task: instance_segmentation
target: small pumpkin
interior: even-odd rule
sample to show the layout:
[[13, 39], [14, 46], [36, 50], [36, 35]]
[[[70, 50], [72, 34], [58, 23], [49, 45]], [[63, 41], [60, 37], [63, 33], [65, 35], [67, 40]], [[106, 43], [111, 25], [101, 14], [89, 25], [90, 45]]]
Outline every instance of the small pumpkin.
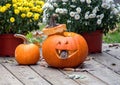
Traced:
[[26, 39], [25, 36], [19, 34], [15, 34], [15, 37], [22, 38], [24, 40], [24, 44], [21, 44], [16, 47], [15, 52], [15, 58], [18, 63], [24, 65], [36, 64], [39, 60], [40, 58], [40, 51], [39, 46], [35, 45], [37, 44], [30, 43], [28, 44]]
[[64, 32], [63, 35], [54, 35], [50, 36], [43, 42], [42, 47], [42, 53], [43, 57], [49, 65], [55, 67], [60, 68], [71, 67], [75, 67], [79, 65], [84, 62], [88, 54], [88, 47], [86, 42], [84, 38], [80, 35], [76, 33], [70, 32]]
[[55, 22], [55, 18], [57, 18], [57, 15], [55, 14], [53, 14], [50, 19], [50, 21], [48, 25], [44, 28], [42, 29], [44, 30], [42, 30], [45, 35], [51, 35], [56, 34], [60, 34], [67, 30], [66, 28], [66, 24], [58, 24]]

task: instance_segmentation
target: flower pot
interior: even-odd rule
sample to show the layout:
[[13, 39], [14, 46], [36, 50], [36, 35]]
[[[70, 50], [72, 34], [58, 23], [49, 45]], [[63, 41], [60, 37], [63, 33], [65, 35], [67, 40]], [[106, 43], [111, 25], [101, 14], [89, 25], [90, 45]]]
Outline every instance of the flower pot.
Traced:
[[0, 56], [3, 56], [1, 57], [6, 56], [14, 56], [14, 52], [16, 47], [20, 44], [23, 43], [23, 40], [18, 38], [16, 38], [15, 39], [14, 34], [1, 34], [0, 37]]
[[102, 51], [102, 40], [103, 32], [100, 30], [95, 31], [90, 33], [83, 33], [82, 35], [85, 39], [87, 42], [89, 50], [89, 53], [101, 53]]

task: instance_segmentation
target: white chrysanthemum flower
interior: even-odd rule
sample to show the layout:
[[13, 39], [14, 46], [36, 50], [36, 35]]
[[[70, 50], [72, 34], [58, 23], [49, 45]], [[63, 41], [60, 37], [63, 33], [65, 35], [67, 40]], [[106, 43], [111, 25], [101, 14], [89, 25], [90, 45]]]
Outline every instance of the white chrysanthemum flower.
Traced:
[[87, 15], [91, 14], [90, 13], [90, 11], [88, 11], [84, 14]]
[[48, 0], [48, 2], [56, 2], [58, 0]]
[[82, 1], [82, 3], [86, 1], [84, 0], [80, 0], [81, 3]]
[[70, 12], [70, 16], [73, 17], [75, 16], [75, 12]]
[[85, 13], [85, 19], [89, 19], [89, 14], [90, 12], [89, 11]]
[[59, 13], [60, 8], [56, 8], [55, 12], [58, 13]]
[[68, 4], [64, 2], [61, 4], [65, 5]]
[[115, 4], [111, 4], [111, 8], [113, 9], [117, 6]]
[[72, 2], [76, 2], [76, 0], [72, 0]]
[[87, 15], [85, 15], [85, 19], [89, 19], [89, 16]]
[[42, 6], [43, 11], [45, 9], [53, 10], [54, 9], [53, 5], [52, 5], [49, 3], [45, 3], [43, 7]]
[[58, 0], [47, 0], [50, 2], [56, 2]]
[[87, 5], [88, 4], [91, 4], [91, 0], [86, 0]]
[[94, 9], [92, 12], [94, 14], [98, 13], [96, 12], [98, 11]]
[[74, 5], [70, 5], [71, 8], [75, 8], [77, 6]]
[[75, 14], [74, 18], [76, 19], [74, 20], [79, 20], [80, 19], [80, 15], [79, 14]]
[[117, 6], [120, 7], [120, 3], [117, 3]]
[[102, 0], [103, 3], [107, 3], [111, 4], [114, 3], [114, 0]]
[[120, 13], [120, 5], [118, 8], [118, 9]]
[[86, 27], [88, 24], [88, 22], [85, 22]]
[[43, 10], [48, 8], [50, 4], [51, 3], [45, 3], [43, 7], [42, 8]]
[[71, 20], [67, 20], [67, 23], [71, 23]]
[[96, 16], [96, 14], [91, 14], [90, 13], [89, 18], [95, 18]]
[[114, 0], [106, 0], [106, 3], [114, 3]]
[[119, 10], [115, 8], [114, 8], [112, 13], [116, 15], [117, 14], [119, 13]]
[[99, 26], [102, 22], [102, 20], [100, 19], [99, 20], [98, 18], [97, 23]]
[[95, 13], [96, 15], [97, 11], [99, 11], [98, 7], [95, 7], [92, 12], [94, 14]]
[[111, 20], [113, 17], [114, 16], [110, 16]]
[[62, 14], [64, 13], [63, 9], [59, 9], [59, 13]]
[[104, 14], [100, 14], [100, 19], [103, 19], [104, 18]]
[[100, 18], [100, 15], [95, 16], [98, 18]]
[[67, 9], [63, 9], [63, 14], [67, 14], [68, 12], [68, 10]]
[[54, 11], [57, 13], [63, 14], [67, 14], [68, 10], [66, 9], [58, 8]]
[[50, 10], [54, 10], [54, 9], [53, 5], [50, 5], [49, 8]]
[[77, 13], [81, 13], [81, 8], [79, 7], [76, 8]]
[[66, 9], [56, 8], [55, 13], [66, 14], [68, 13], [68, 10]]
[[106, 3], [102, 3], [101, 7], [106, 8], [104, 9], [109, 9], [110, 8], [110, 4]]
[[58, 4], [57, 3], [53, 3], [54, 8], [55, 7], [58, 7]]
[[63, 2], [67, 2], [69, 0], [62, 0]]

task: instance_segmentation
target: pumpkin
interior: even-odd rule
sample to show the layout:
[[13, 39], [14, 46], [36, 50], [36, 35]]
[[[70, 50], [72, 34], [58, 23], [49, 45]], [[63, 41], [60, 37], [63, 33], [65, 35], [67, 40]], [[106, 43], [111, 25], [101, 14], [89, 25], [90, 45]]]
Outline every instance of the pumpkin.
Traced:
[[18, 37], [23, 39], [24, 40], [24, 44], [21, 44], [16, 47], [15, 52], [15, 57], [16, 61], [20, 64], [26, 65], [35, 64], [39, 61], [40, 55], [40, 51], [39, 46], [35, 45], [37, 44], [30, 43], [26, 43], [27, 41], [23, 35], [15, 34], [15, 37]]
[[61, 68], [66, 68], [75, 67], [79, 65], [84, 62], [88, 54], [88, 47], [86, 42], [84, 38], [80, 35], [76, 33], [70, 32], [64, 32], [63, 35], [56, 35], [50, 36], [43, 42], [42, 47], [42, 53], [43, 57], [49, 65], [54, 67]]
[[49, 35], [47, 36], [55, 34], [60, 34], [67, 30], [66, 28], [66, 24], [57, 24], [55, 20], [57, 17], [57, 16], [58, 15], [55, 14], [51, 15], [49, 23], [45, 28], [44, 27], [42, 31], [45, 35]]

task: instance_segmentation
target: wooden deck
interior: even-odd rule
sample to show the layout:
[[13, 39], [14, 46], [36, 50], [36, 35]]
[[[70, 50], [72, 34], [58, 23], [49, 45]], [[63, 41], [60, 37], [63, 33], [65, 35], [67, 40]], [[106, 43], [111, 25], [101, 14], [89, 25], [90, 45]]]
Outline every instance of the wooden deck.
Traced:
[[72, 71], [65, 71], [69, 69], [57, 69], [50, 67], [47, 66], [44, 60], [40, 61], [39, 61], [37, 65], [33, 65], [27, 66], [18, 65], [14, 59], [14, 57], [0, 57], [0, 85], [120, 85], [120, 48], [120, 44], [111, 45], [107, 45], [103, 44], [103, 51], [102, 53], [94, 54], [89, 55], [87, 60], [79, 67], [74, 69], [70, 69]]

